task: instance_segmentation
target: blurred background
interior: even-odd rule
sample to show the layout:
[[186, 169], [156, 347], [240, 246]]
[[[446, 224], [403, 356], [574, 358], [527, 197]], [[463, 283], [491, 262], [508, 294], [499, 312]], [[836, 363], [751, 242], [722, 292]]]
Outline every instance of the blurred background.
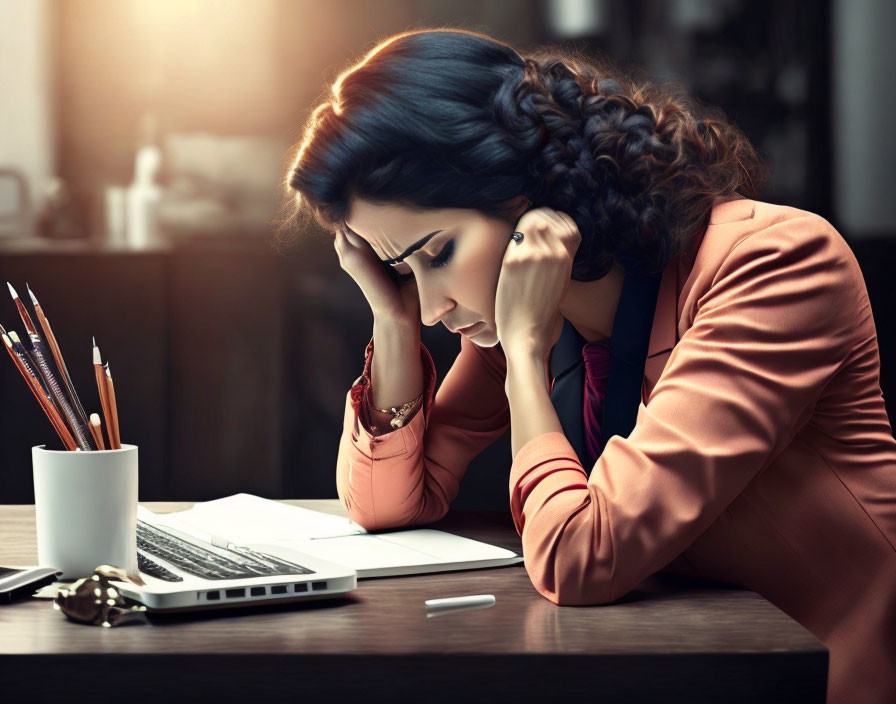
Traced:
[[[243, 491], [271, 498], [335, 498], [335, 467], [347, 391], [362, 369], [364, 348], [372, 333], [372, 318], [359, 289], [340, 268], [329, 235], [309, 229], [288, 248], [274, 246], [281, 183], [306, 115], [341, 71], [387, 35], [409, 29], [446, 26], [486, 32], [523, 50], [557, 42], [646, 71], [653, 79], [678, 81], [705, 102], [717, 105], [749, 136], [769, 165], [771, 178], [761, 199], [812, 210], [831, 221], [851, 245], [864, 273], [879, 333], [883, 393], [893, 417], [896, 391], [893, 269], [896, 264], [896, 99], [894, 93], [896, 3], [882, 0], [339, 0], [0, 0], [0, 281], [9, 281], [25, 299], [28, 283], [50, 320], [87, 413], [100, 410], [91, 361], [91, 335], [95, 337], [115, 379], [122, 440], [140, 446], [140, 500], [207, 500]], [[0, 503], [33, 503], [30, 447], [58, 440], [11, 361], [0, 364]], [[510, 451], [509, 433], [472, 462], [454, 507], [506, 509]], [[460, 348], [459, 338], [440, 327], [422, 329], [442, 379]], [[0, 304], [0, 324], [24, 333], [12, 301]]]

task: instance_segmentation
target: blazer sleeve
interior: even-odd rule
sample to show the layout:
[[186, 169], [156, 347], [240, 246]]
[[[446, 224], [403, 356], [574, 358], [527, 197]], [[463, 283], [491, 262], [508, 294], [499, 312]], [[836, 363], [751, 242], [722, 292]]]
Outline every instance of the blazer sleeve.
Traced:
[[372, 337], [366, 348], [364, 372], [353, 385], [346, 397], [343, 432], [340, 440], [336, 474], [337, 492], [351, 519], [368, 530], [382, 529], [430, 523], [444, 516], [458, 492], [460, 481], [472, 459], [507, 430], [510, 423], [509, 408], [504, 389], [506, 366], [500, 348], [480, 348], [462, 335], [460, 352], [435, 395], [436, 371], [427, 348], [421, 342], [421, 359], [424, 371], [424, 405], [404, 426], [378, 436], [373, 436], [360, 413], [363, 395], [368, 385], [373, 348]]
[[526, 568], [537, 591], [556, 604], [611, 603], [627, 593], [643, 579], [667, 565], [707, 529], [741, 491], [787, 445], [809, 416], [822, 391], [849, 353], [851, 325], [862, 307], [862, 275], [846, 243], [824, 219], [815, 216], [778, 223], [740, 239], [722, 258], [718, 270], [688, 315], [692, 323], [680, 338], [628, 438], [613, 436], [588, 475], [562, 432], [549, 432], [529, 440], [514, 457], [510, 478], [511, 512], [523, 545]]

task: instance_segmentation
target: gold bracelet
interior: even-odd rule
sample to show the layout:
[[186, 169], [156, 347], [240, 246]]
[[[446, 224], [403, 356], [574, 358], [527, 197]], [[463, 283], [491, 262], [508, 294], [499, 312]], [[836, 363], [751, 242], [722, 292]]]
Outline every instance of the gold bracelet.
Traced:
[[422, 391], [415, 399], [404, 404], [399, 408], [394, 406], [389, 409], [381, 409], [377, 408], [371, 404], [372, 409], [385, 414], [390, 413], [394, 415], [390, 421], [391, 428], [399, 428], [404, 424], [405, 418], [408, 414], [422, 397]]

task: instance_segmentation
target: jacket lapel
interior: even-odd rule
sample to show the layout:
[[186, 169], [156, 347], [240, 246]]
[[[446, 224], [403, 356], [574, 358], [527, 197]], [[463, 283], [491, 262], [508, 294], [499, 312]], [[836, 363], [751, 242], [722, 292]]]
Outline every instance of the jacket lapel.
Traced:
[[673, 348], [678, 340], [678, 320], [677, 307], [679, 292], [679, 262], [675, 260], [665, 269], [660, 286], [645, 365], [641, 399], [646, 403], [652, 390], [663, 371]]

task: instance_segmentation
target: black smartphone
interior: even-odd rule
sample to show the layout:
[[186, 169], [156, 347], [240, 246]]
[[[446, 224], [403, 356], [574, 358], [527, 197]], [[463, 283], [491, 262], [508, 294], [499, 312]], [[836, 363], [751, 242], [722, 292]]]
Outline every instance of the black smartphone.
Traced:
[[0, 566], [0, 604], [10, 603], [14, 600], [31, 596], [38, 589], [56, 581], [64, 572], [48, 567], [6, 567]]

